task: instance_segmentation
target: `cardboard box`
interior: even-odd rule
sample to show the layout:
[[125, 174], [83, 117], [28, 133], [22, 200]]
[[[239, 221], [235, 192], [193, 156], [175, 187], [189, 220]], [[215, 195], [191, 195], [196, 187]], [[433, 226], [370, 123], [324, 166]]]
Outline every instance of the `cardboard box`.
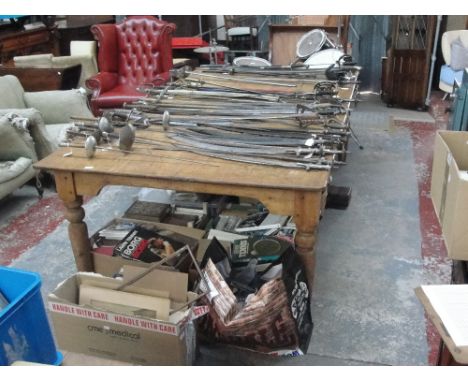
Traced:
[[431, 186], [431, 198], [440, 223], [449, 258], [460, 260], [468, 260], [468, 132], [438, 131], [435, 140]]
[[[160, 320], [137, 316], [132, 316], [87, 306], [78, 306], [80, 285], [86, 285], [105, 288], [116, 288], [122, 281], [91, 273], [77, 273], [58, 285], [56, 289], [48, 296], [48, 305], [56, 338], [59, 348], [68, 351], [141, 365], [190, 365], [194, 362], [195, 350], [195, 331], [192, 321], [208, 312], [208, 307], [204, 306], [191, 307], [184, 307], [186, 303], [199, 296], [194, 293], [187, 291], [185, 301], [171, 301], [171, 309], [175, 312], [170, 315], [168, 320]], [[151, 272], [132, 286], [124, 290], [134, 293], [145, 290], [145, 294], [152, 292], [145, 289], [148, 283], [147, 276], [151, 277]], [[166, 288], [171, 291], [178, 288], [175, 281]], [[161, 293], [155, 290], [153, 295], [157, 296]]]
[[[152, 263], [147, 263], [126, 259], [119, 256], [105, 255], [93, 251], [94, 271], [105, 276], [112, 277], [121, 270], [124, 265], [130, 265], [145, 268], [149, 267]], [[145, 227], [152, 227], [159, 230], [168, 231], [199, 241], [205, 235], [205, 231], [193, 228], [162, 223], [147, 222], [131, 219], [115, 219], [106, 226], [112, 225], [115, 221], [120, 221], [140, 223], [145, 225]], [[91, 242], [94, 243], [99, 233], [104, 227], [103, 227], [94, 234], [91, 238]]]
[[[416, 294], [423, 306], [428, 316], [436, 328], [443, 341], [443, 343], [450, 352], [454, 360], [459, 363], [464, 365], [468, 364], [468, 341], [466, 323], [468, 315], [468, 301], [466, 297], [468, 293], [468, 284], [453, 284], [451, 285], [422, 285], [414, 290]], [[442, 357], [439, 356], [439, 363]], [[441, 365], [447, 365], [445, 362]]]

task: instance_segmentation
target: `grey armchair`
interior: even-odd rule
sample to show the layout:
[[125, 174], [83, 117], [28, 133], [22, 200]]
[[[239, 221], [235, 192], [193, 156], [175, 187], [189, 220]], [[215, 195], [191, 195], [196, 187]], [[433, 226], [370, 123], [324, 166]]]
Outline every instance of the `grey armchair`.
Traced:
[[[79, 90], [32, 92], [25, 92], [19, 80], [12, 75], [0, 77], [0, 199], [9, 194], [35, 176], [37, 177], [36, 186], [41, 196], [42, 192], [37, 172], [33, 167], [34, 162], [45, 157], [54, 151], [65, 137], [66, 129], [71, 126], [70, 116], [94, 118], [88, 107], [86, 95]], [[14, 123], [22, 120], [25, 123]]]
[[71, 116], [90, 118], [94, 118], [88, 107], [86, 95], [79, 90], [54, 91], [32, 92], [25, 92], [21, 84], [17, 78], [10, 75], [0, 77], [0, 117], [12, 112], [22, 117], [28, 118], [30, 122], [29, 131], [34, 143], [35, 151], [39, 160], [53, 152], [59, 145], [60, 141], [64, 139], [66, 130], [71, 124]]
[[[14, 124], [11, 117], [3, 115], [0, 119], [0, 199], [11, 193], [36, 176], [36, 172], [33, 168], [33, 164], [37, 159], [32, 138], [26, 128]], [[40, 195], [42, 195], [42, 190], [38, 188]]]

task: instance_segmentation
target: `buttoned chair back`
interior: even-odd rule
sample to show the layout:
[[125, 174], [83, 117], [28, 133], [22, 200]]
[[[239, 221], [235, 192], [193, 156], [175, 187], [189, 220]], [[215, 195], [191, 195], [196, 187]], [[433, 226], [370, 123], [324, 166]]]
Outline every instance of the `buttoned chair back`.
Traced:
[[[117, 24], [98, 24], [91, 27], [92, 32], [98, 42], [99, 49], [98, 54], [98, 65], [100, 73], [96, 76], [99, 81], [99, 74], [103, 74], [100, 84], [92, 80], [87, 83], [88, 87], [94, 89], [94, 94], [91, 103], [93, 107], [93, 112], [100, 107], [119, 107], [124, 102], [128, 102], [142, 96], [135, 89], [142, 84], [150, 84], [159, 85], [164, 83], [170, 78], [169, 71], [173, 66], [171, 41], [175, 25], [158, 19], [152, 16], [130, 16], [121, 23]], [[109, 96], [116, 102], [110, 102], [110, 99], [106, 99], [106, 94], [110, 91]], [[100, 105], [99, 99], [103, 101]]]

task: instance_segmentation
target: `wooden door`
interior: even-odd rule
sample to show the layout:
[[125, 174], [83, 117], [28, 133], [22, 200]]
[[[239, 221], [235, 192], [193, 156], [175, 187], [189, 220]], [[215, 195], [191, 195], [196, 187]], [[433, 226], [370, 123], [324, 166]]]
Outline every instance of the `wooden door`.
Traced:
[[396, 105], [409, 108], [418, 109], [424, 109], [430, 70], [431, 55], [433, 44], [436, 16], [429, 16], [420, 15], [416, 16], [393, 16], [393, 26], [392, 43], [386, 64], [386, 73], [384, 95], [384, 100], [390, 105]]

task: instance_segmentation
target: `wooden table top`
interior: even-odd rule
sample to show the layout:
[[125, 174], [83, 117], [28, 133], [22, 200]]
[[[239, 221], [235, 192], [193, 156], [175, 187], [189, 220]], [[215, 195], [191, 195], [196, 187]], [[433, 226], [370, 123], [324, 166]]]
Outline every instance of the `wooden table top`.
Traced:
[[[223, 185], [248, 186], [290, 190], [322, 190], [328, 185], [329, 171], [323, 170], [311, 170], [283, 168], [273, 166], [250, 164], [215, 158], [183, 151], [151, 150], [149, 145], [135, 144], [132, 149], [132, 153], [97, 150], [95, 156], [90, 159], [86, 158], [84, 148], [60, 148], [50, 155], [35, 164], [35, 168], [45, 170], [99, 174], [145, 178], [161, 179], [175, 181], [193, 182]], [[148, 130], [137, 130], [137, 137], [146, 138], [163, 141], [170, 141], [163, 132], [149, 130], [162, 128], [152, 125]], [[72, 156], [63, 157], [72, 150]], [[182, 158], [180, 160], [170, 158]]]
[[[130, 177], [147, 178], [221, 185], [247, 186], [276, 189], [314, 191], [326, 189], [330, 171], [322, 170], [314, 170], [294, 169], [244, 163], [220, 159], [182, 151], [151, 150], [149, 145], [135, 144], [132, 153], [127, 154], [119, 151], [109, 151], [97, 150], [94, 158], [90, 159], [86, 158], [84, 148], [62, 148], [35, 164], [36, 168], [45, 170], [112, 175]], [[319, 81], [294, 81], [283, 79], [274, 79], [259, 77], [263, 80], [270, 80], [296, 84], [294, 87], [273, 86], [258, 84], [240, 83], [236, 81], [209, 79], [213, 83], [217, 83], [221, 85], [238, 86], [244, 89], [262, 92], [268, 92], [272, 91], [292, 93], [299, 91], [312, 91], [315, 83]], [[167, 142], [171, 142], [162, 131], [162, 127], [156, 125], [144, 130], [137, 130], [137, 137], [157, 140]], [[356, 84], [339, 87], [339, 97], [346, 99], [352, 98], [356, 89]], [[343, 114], [340, 118], [344, 123], [348, 116]], [[68, 158], [63, 155], [71, 151], [73, 155]]]

